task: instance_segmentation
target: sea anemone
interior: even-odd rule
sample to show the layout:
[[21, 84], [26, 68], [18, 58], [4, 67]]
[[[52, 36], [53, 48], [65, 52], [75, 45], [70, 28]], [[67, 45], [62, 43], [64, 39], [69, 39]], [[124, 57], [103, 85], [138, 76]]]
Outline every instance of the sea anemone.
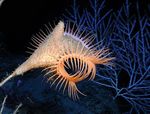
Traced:
[[69, 22], [66, 26], [66, 28], [64, 31], [64, 24], [61, 20], [55, 28], [54, 28], [52, 32], [47, 35], [42, 31], [37, 35], [32, 38], [33, 42], [34, 43], [30, 44], [36, 48], [30, 57], [13, 72], [13, 73], [0, 83], [0, 87], [10, 79], [15, 76], [22, 74], [32, 69], [39, 68], [41, 67], [48, 72], [44, 75], [48, 77], [47, 79], [51, 82], [51, 86], [55, 85], [56, 89], [65, 91], [67, 88], [69, 97], [74, 98], [72, 99], [77, 99], [79, 98], [78, 93], [84, 95], [83, 93], [79, 91], [76, 85], [77, 83], [86, 79], [92, 80], [95, 78], [96, 72], [96, 64], [106, 65], [110, 65], [113, 58], [114, 57], [110, 57], [110, 53], [108, 48], [103, 48], [99, 49], [100, 42], [93, 45], [94, 41], [94, 36], [89, 33], [87, 34], [83, 31], [81, 34], [77, 27], [77, 29], [74, 28], [75, 24], [74, 24], [71, 29], [71, 25]]

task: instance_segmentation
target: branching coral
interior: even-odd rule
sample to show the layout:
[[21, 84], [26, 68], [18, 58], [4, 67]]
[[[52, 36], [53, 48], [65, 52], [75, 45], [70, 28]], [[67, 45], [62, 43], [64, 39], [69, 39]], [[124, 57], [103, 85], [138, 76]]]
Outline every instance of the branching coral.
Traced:
[[[91, 11], [85, 10], [82, 15], [73, 7], [75, 13], [68, 13], [72, 14], [70, 18], [66, 16], [65, 19], [77, 19], [71, 21], [80, 22], [80, 18], [78, 18], [78, 14], [80, 17], [84, 17], [84, 23], [82, 24], [82, 28], [86, 28], [87, 30], [91, 31], [97, 35], [97, 42], [101, 40], [105, 43], [103, 44], [111, 48], [115, 55], [116, 59], [115, 67], [107, 66], [109, 67], [99, 67], [97, 74], [98, 79], [93, 82], [99, 85], [102, 85], [106, 87], [110, 88], [116, 92], [114, 99], [121, 97], [125, 99], [131, 106], [129, 113], [142, 113], [140, 112], [149, 113], [150, 111], [150, 88], [149, 90], [150, 84], [149, 82], [150, 80], [150, 32], [148, 28], [150, 21], [148, 17], [140, 15], [140, 9], [137, 3], [137, 17], [130, 14], [130, 8], [129, 4], [127, 0], [123, 7], [116, 13], [112, 13], [115, 15], [109, 16], [111, 10], [107, 12], [101, 17], [102, 10], [104, 7], [104, 1], [99, 5], [99, 0], [90, 0], [91, 7]], [[124, 82], [119, 79], [125, 77]], [[109, 21], [103, 21], [104, 19]], [[125, 71], [125, 74], [121, 73]], [[115, 16], [112, 18], [110, 17]]]
[[[118, 16], [117, 14], [116, 33], [115, 31], [114, 36], [112, 39], [114, 50], [117, 55], [118, 61], [117, 66], [121, 68], [125, 71], [126, 71], [129, 77], [129, 82], [127, 87], [119, 89], [117, 92], [117, 96], [121, 96], [125, 98], [133, 107], [130, 112], [132, 113], [133, 108], [138, 114], [141, 111], [146, 112], [150, 112], [150, 97], [149, 99], [150, 92], [150, 88], [149, 90], [150, 85], [149, 80], [150, 82], [150, 67], [149, 63], [150, 57], [150, 52], [149, 50], [150, 46], [150, 42], [147, 40], [150, 39], [148, 28], [148, 21], [147, 17], [140, 17], [139, 11], [138, 12], [138, 19], [132, 18], [130, 18], [130, 15], [128, 1], [126, 1], [126, 5], [123, 9], [125, 10], [120, 9]], [[125, 17], [123, 17], [120, 13], [124, 13], [123, 12], [125, 13]], [[136, 30], [136, 28], [137, 27], [140, 29]], [[139, 10], [138, 5], [137, 8]]]

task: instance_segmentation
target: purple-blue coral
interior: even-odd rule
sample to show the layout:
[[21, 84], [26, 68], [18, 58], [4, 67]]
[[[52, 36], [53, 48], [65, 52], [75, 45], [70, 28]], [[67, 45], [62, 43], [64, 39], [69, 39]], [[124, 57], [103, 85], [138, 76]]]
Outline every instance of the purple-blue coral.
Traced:
[[127, 113], [150, 113], [150, 29], [148, 29], [150, 26], [150, 18], [147, 16], [141, 16], [140, 11], [141, 10], [138, 3], [136, 5], [137, 12], [134, 13], [138, 15], [130, 14], [131, 10], [130, 9], [130, 3], [126, 0], [122, 8], [115, 13], [111, 10], [104, 13], [103, 11], [105, 4], [105, 0], [102, 3], [98, 0], [89, 0], [92, 9], [86, 9], [82, 12], [83, 13], [79, 12], [79, 8], [76, 4], [76, 0], [74, 0], [73, 12], [68, 12], [69, 15], [65, 15], [65, 19], [71, 21], [75, 22], [77, 25], [81, 26], [81, 30], [85, 28], [87, 32], [91, 32], [97, 35], [96, 42], [102, 41], [102, 45], [108, 47], [112, 50], [113, 54], [116, 58], [115, 63], [114, 61], [114, 66], [110, 67], [110, 66], [107, 67], [99, 66], [99, 70], [97, 73], [97, 78], [94, 82], [100, 86], [102, 85], [106, 87], [110, 88], [115, 91], [114, 100], [120, 97], [126, 101], [130, 107]]

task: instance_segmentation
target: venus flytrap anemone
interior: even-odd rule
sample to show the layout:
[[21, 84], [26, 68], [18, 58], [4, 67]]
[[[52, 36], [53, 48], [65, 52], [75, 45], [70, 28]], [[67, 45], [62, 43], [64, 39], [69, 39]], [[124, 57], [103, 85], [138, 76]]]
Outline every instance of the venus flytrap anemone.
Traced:
[[84, 33], [79, 34], [79, 31], [76, 29], [74, 32], [74, 25], [72, 29], [70, 29], [70, 22], [67, 26], [65, 32], [64, 29], [64, 23], [60, 21], [56, 27], [54, 29], [49, 35], [41, 34], [42, 38], [40, 37], [32, 39], [37, 46], [35, 47], [37, 48], [29, 58], [15, 70], [14, 71], [13, 73], [0, 83], [0, 87], [4, 85], [7, 81], [14, 77], [18, 75], [20, 75], [32, 69], [39, 68], [41, 67], [48, 72], [44, 75], [48, 76], [48, 81], [51, 81], [51, 86], [55, 85], [56, 89], [61, 90], [62, 90], [64, 93], [67, 88], [69, 97], [74, 98], [72, 99], [77, 99], [79, 98], [78, 93], [84, 95], [83, 93], [79, 91], [76, 85], [77, 83], [86, 79], [92, 80], [95, 78], [96, 72], [96, 64], [108, 65], [111, 64], [111, 59], [112, 61], [113, 57], [109, 57], [110, 53], [109, 54], [108, 49], [103, 48], [99, 50], [97, 50], [99, 43], [93, 45], [94, 37], [89, 34], [83, 36]]

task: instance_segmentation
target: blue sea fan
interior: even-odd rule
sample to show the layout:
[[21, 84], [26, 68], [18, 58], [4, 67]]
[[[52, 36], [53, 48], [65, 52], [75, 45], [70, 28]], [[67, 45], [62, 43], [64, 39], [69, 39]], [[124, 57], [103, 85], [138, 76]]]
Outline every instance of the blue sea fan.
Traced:
[[148, 18], [145, 16], [141, 17], [139, 12], [139, 8], [137, 4], [138, 18], [134, 17], [131, 17], [130, 14], [128, 0], [126, 0], [126, 4], [123, 8], [119, 10], [118, 14], [116, 16], [115, 30], [114, 34], [112, 38], [113, 49], [116, 55], [117, 61], [117, 67], [120, 67], [122, 71], [125, 71], [127, 75], [126, 75], [129, 80], [126, 87], [120, 88], [119, 86], [118, 88], [116, 96], [120, 96], [127, 100], [132, 106], [130, 113], [133, 113], [133, 109], [136, 113], [140, 113], [142, 111], [146, 113], [150, 112], [150, 88], [149, 90], [150, 84], [149, 82], [150, 80], [150, 37], [148, 27]]
[[71, 21], [75, 22], [79, 26], [83, 25], [81, 30], [86, 29], [87, 32], [91, 32], [97, 35], [96, 42], [102, 41], [102, 45], [110, 48], [116, 58], [113, 68], [112, 66], [102, 67], [104, 66], [99, 66], [99, 70], [97, 73], [97, 79], [93, 82], [101, 86], [102, 85], [106, 87], [110, 88], [115, 91], [114, 100], [120, 97], [127, 101], [130, 107], [131, 107], [128, 113], [150, 113], [150, 32], [148, 28], [150, 27], [150, 19], [146, 16], [140, 16], [140, 8], [137, 3], [137, 10], [136, 15], [130, 14], [130, 6], [127, 0], [120, 10], [116, 14], [111, 10], [105, 13], [103, 12], [105, 1], [101, 2], [98, 0], [89, 0], [90, 6], [91, 4], [91, 9], [85, 9], [81, 14], [76, 4], [76, 0], [74, 0], [73, 12], [68, 12], [69, 15], [65, 15], [65, 19]]

